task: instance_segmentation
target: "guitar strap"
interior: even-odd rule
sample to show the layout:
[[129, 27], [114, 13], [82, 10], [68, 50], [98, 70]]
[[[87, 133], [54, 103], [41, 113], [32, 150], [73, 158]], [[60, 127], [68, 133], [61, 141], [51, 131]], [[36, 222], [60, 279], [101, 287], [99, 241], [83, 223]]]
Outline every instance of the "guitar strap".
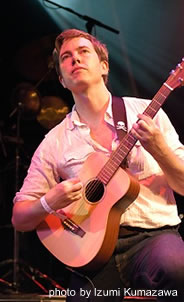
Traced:
[[[127, 133], [127, 118], [125, 106], [123, 98], [115, 96], [112, 96], [112, 111], [114, 123], [116, 131], [119, 140], [120, 142]], [[127, 162], [125, 159], [121, 165], [123, 168], [127, 167]]]
[[113, 118], [117, 135], [119, 139], [120, 142], [124, 136], [127, 132], [127, 119], [125, 106], [123, 98], [114, 96], [112, 96], [112, 110]]

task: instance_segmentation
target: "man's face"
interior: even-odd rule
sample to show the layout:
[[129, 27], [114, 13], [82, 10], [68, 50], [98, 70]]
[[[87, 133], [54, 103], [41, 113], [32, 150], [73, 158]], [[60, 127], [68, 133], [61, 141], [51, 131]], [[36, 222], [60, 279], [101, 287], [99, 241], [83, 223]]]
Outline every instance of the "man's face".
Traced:
[[98, 83], [103, 82], [102, 74], [103, 75], [108, 73], [108, 63], [104, 61], [100, 62], [99, 58], [91, 42], [83, 37], [75, 38], [65, 41], [60, 50], [60, 54], [59, 58], [61, 75], [60, 80], [63, 86], [67, 88], [73, 92], [78, 92], [82, 89], [85, 89], [91, 85]]

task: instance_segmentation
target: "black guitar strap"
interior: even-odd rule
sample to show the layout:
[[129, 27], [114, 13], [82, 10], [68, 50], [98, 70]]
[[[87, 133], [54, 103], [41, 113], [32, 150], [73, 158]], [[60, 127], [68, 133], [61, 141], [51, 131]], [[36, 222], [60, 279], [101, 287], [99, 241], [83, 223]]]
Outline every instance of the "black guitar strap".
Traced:
[[[114, 123], [117, 134], [117, 135], [120, 142], [127, 133], [127, 119], [125, 106], [123, 98], [115, 96], [112, 96], [112, 111]], [[123, 162], [121, 166], [126, 167], [127, 167], [127, 162]]]
[[123, 137], [127, 132], [127, 119], [125, 106], [123, 98], [114, 96], [112, 96], [112, 110], [113, 118], [115, 126], [115, 127], [119, 141], [121, 141]]

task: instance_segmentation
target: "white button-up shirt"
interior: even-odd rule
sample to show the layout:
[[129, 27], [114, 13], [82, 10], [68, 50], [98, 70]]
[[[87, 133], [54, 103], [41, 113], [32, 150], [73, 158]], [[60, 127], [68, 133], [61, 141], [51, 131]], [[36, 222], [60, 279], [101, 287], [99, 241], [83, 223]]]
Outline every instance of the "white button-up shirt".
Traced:
[[[112, 101], [110, 96], [110, 101], [104, 118], [106, 122], [112, 125], [115, 133], [112, 143], [112, 151], [106, 149], [91, 138], [89, 127], [85, 124], [80, 122], [79, 117], [74, 107], [71, 113], [69, 113], [63, 121], [48, 133], [35, 152], [33, 156], [32, 161], [20, 192], [17, 192], [14, 202], [21, 200], [33, 200], [39, 198], [62, 179], [66, 179], [78, 176], [84, 162], [91, 153], [96, 152], [100, 152], [108, 156], [117, 147], [119, 142], [116, 133], [112, 116]], [[157, 228], [166, 225], [175, 225], [181, 222], [177, 212], [177, 208], [173, 192], [168, 185], [164, 175], [158, 164], [154, 159], [141, 145], [139, 140], [128, 155], [128, 163], [130, 172], [140, 181], [140, 192], [137, 198], [126, 210], [122, 215], [120, 224], [146, 228]], [[164, 111], [161, 108], [154, 118], [156, 125], [163, 131], [165, 139], [172, 150], [184, 161], [184, 147], [180, 142], [177, 134], [175, 130]], [[137, 114], [142, 113], [149, 104], [150, 100], [141, 99], [130, 97], [124, 97], [125, 106], [127, 115], [128, 131], [131, 129], [133, 123], [137, 121]]]

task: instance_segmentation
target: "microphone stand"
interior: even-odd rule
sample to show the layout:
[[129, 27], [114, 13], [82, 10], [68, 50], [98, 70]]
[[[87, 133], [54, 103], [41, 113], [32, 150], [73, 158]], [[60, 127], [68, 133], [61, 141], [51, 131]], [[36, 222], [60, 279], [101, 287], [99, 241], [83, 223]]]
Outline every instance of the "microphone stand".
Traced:
[[45, 2], [47, 2], [56, 6], [62, 9], [69, 11], [69, 12], [74, 14], [78, 16], [80, 18], [86, 21], [87, 21], [86, 26], [88, 33], [91, 33], [92, 31], [93, 26], [96, 25], [97, 25], [108, 30], [117, 34], [119, 34], [119, 30], [117, 30], [97, 20], [85, 15], [82, 15], [69, 8], [62, 6], [49, 0], [45, 0]]
[[[14, 229], [14, 248], [13, 253], [14, 257], [13, 266], [13, 286], [16, 290], [18, 289], [20, 284], [19, 283], [19, 239], [20, 233], [16, 231], [15, 227]], [[16, 145], [15, 158], [15, 192], [17, 192], [19, 188], [19, 180], [20, 160], [20, 147], [18, 142]], [[17, 107], [17, 116], [16, 133], [16, 137], [19, 143], [20, 138], [20, 121], [23, 108], [23, 104], [20, 102], [18, 102]]]
[[[49, 277], [45, 274], [42, 274], [39, 270], [32, 267], [28, 264], [19, 258], [20, 248], [19, 244], [20, 240], [20, 233], [14, 227], [14, 236], [13, 255], [13, 259], [9, 259], [1, 262], [0, 264], [0, 268], [6, 265], [13, 264], [13, 282], [11, 283], [5, 280], [5, 277], [9, 276], [12, 272], [12, 269], [3, 275], [0, 279], [0, 283], [7, 287], [16, 294], [20, 293], [20, 273], [21, 273], [33, 282], [44, 294], [48, 294], [49, 292], [47, 288], [45, 288], [41, 282], [37, 280], [38, 277], [47, 280], [51, 285], [61, 289], [62, 287], [56, 281]], [[20, 126], [21, 116], [23, 111], [26, 105], [20, 101], [19, 101], [16, 108], [9, 115], [10, 119], [14, 114], [17, 114], [16, 125], [16, 139], [17, 141], [15, 153], [15, 192], [19, 191], [20, 181], [20, 144], [21, 140], [20, 133]], [[35, 90], [40, 84], [52, 70], [54, 66], [50, 64], [48, 72], [42, 77], [34, 87]], [[0, 137], [0, 144], [1, 142], [1, 135]]]
[[[9, 259], [1, 262], [0, 267], [1, 267], [12, 264], [13, 266], [13, 270], [11, 270], [4, 274], [4, 276], [0, 279], [0, 283], [9, 288], [12, 292], [17, 294], [20, 293], [20, 273], [22, 273], [34, 282], [39, 288], [43, 290], [45, 288], [38, 282], [36, 283], [35, 279], [32, 275], [28, 274], [24, 268], [29, 267], [31, 266], [29, 266], [20, 259], [19, 260], [20, 246], [19, 247], [20, 239], [20, 232], [16, 231], [15, 227], [13, 230], [14, 231], [13, 236], [14, 240], [13, 245], [13, 259]], [[23, 102], [18, 102], [17, 106], [12, 112], [10, 115], [11, 118], [15, 113], [17, 114], [16, 121], [16, 138], [17, 140], [15, 152], [15, 192], [19, 191], [20, 179], [20, 143], [21, 139], [20, 134], [20, 124], [22, 112], [24, 108], [24, 104], [21, 103]], [[10, 275], [11, 273], [13, 278], [12, 283], [4, 279], [5, 278]]]
[[[0, 279], [1, 284], [2, 283], [17, 293], [19, 292], [20, 281], [19, 278], [20, 269], [19, 264], [20, 266], [19, 255], [19, 239], [20, 233], [15, 230], [15, 227], [13, 236], [14, 240], [13, 247], [13, 259], [9, 259], [1, 262], [0, 267], [3, 266], [10, 264], [13, 264], [13, 280], [12, 284], [4, 279]], [[23, 108], [23, 105], [20, 101], [10, 115], [11, 118], [15, 113], [17, 113], [16, 124], [16, 136], [17, 140], [15, 154], [15, 192], [17, 192], [19, 188], [19, 179], [20, 159], [20, 148], [19, 144], [20, 138], [20, 121]], [[9, 276], [12, 271], [11, 269], [10, 271], [5, 274], [5, 276]]]
[[[13, 259], [8, 259], [10, 260], [3, 261], [0, 263], [0, 267], [8, 264], [12, 264], [13, 262], [13, 282], [11, 283], [1, 278], [0, 281], [3, 284], [7, 286], [11, 289], [17, 291], [18, 291], [19, 283], [18, 272], [19, 274], [19, 234], [14, 228], [14, 236], [13, 255]], [[17, 192], [19, 183], [19, 175], [20, 157], [19, 153], [20, 127], [20, 122], [22, 107], [22, 103], [18, 103], [17, 107], [15, 108], [11, 114], [12, 117], [16, 112], [17, 114], [16, 127], [16, 136], [17, 140], [15, 154], [15, 192]], [[11, 271], [5, 274], [7, 277], [11, 272]]]

